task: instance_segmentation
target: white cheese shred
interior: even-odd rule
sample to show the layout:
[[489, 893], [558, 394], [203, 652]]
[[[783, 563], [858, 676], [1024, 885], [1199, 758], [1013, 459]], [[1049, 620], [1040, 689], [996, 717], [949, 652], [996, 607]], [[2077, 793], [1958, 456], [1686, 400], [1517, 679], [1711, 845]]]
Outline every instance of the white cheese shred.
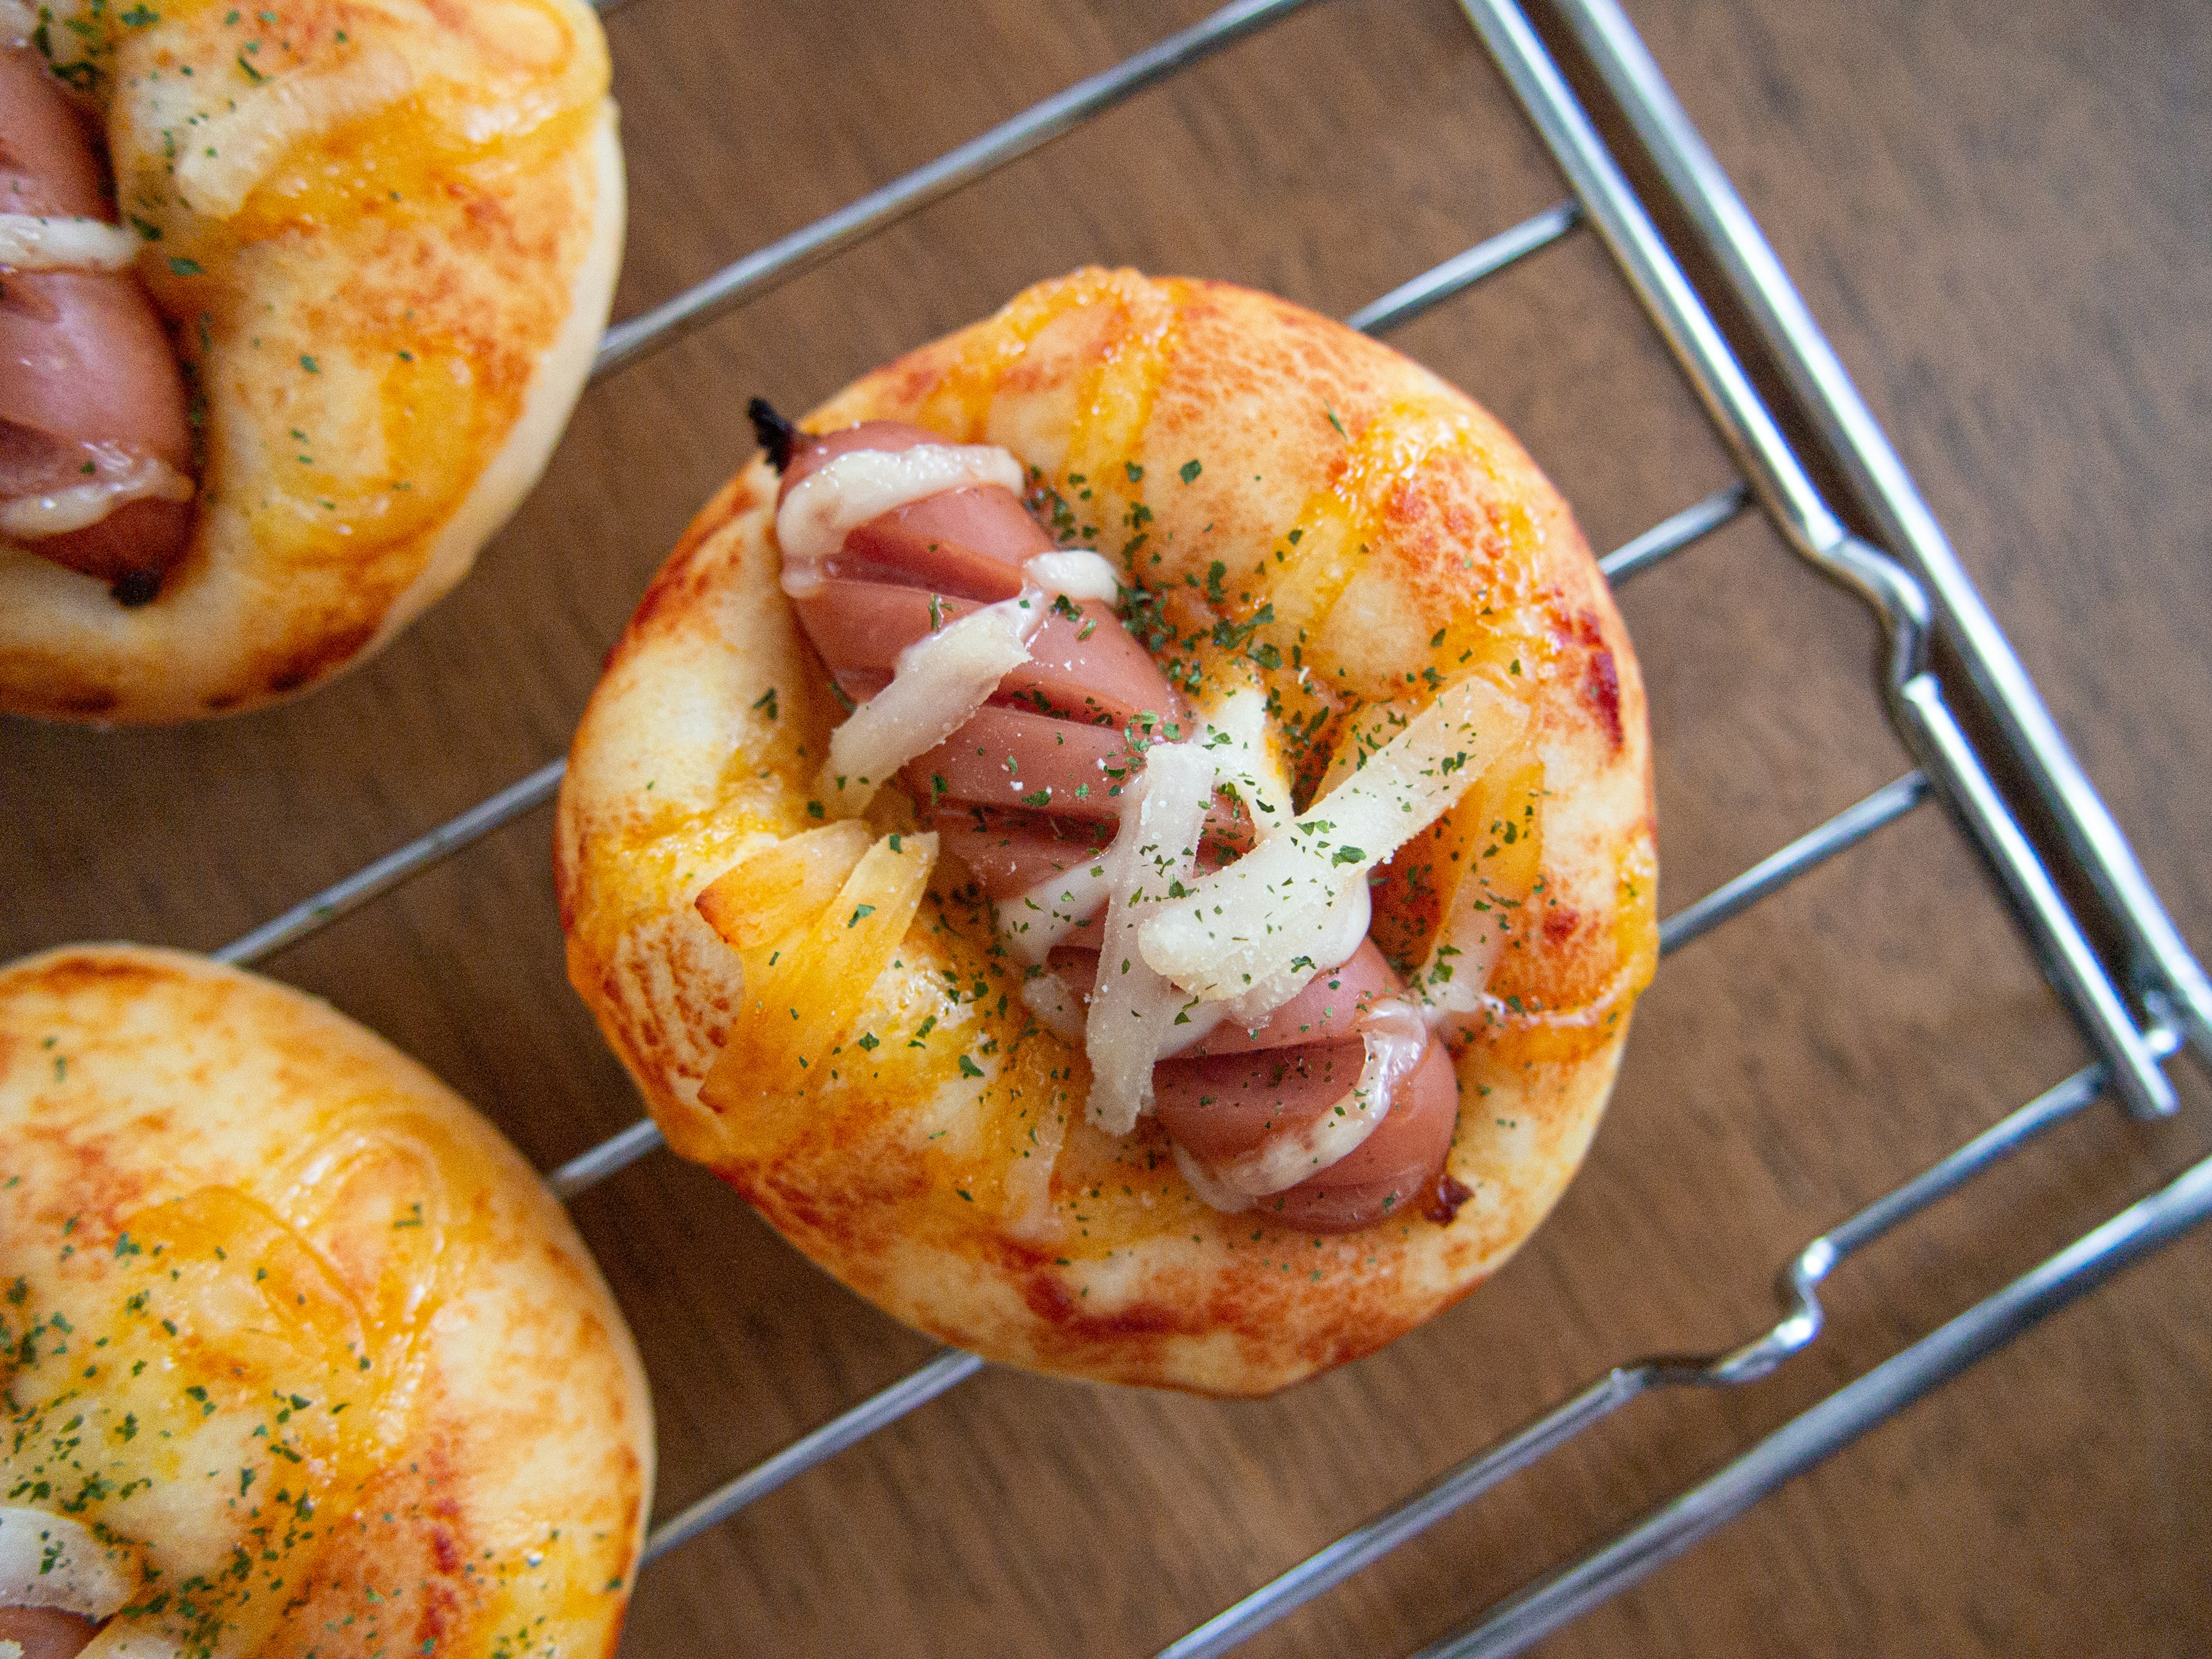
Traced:
[[1026, 642], [1042, 619], [1044, 606], [1027, 590], [1021, 597], [985, 607], [908, 645], [900, 653], [891, 681], [834, 731], [817, 787], [830, 803], [848, 816], [863, 811], [875, 792], [905, 764], [946, 739], [984, 706], [1006, 672], [1030, 659]]
[[1033, 556], [1023, 566], [1025, 580], [1048, 595], [1060, 594], [1076, 601], [1094, 600], [1108, 604], [1116, 603], [1120, 586], [1113, 565], [1102, 556], [1083, 549], [1061, 549]]
[[1102, 859], [1054, 874], [1018, 896], [996, 902], [996, 923], [999, 933], [1015, 958], [1027, 965], [1042, 964], [1053, 949], [1069, 939], [1109, 901], [1107, 866]]
[[0, 213], [0, 266], [21, 270], [69, 270], [112, 272], [131, 268], [143, 242], [136, 232], [90, 217]]
[[185, 502], [195, 494], [192, 481], [157, 457], [136, 457], [112, 443], [92, 445], [92, 477], [88, 482], [51, 492], [0, 501], [0, 536], [20, 543], [72, 532], [97, 522], [128, 502], [144, 498]]
[[816, 567], [839, 551], [848, 532], [882, 514], [956, 488], [999, 484], [1019, 496], [1025, 483], [1021, 464], [1004, 448], [984, 446], [920, 445], [899, 451], [854, 450], [836, 456], [790, 488], [776, 511], [776, 535], [785, 563], [783, 583], [794, 598], [812, 592], [821, 580]]
[[27, 1507], [0, 1506], [0, 1607], [52, 1608], [97, 1621], [109, 1618], [129, 1600], [130, 1585], [91, 1530], [76, 1520]]
[[1149, 965], [1138, 948], [1137, 935], [1146, 916], [1188, 887], [1194, 866], [1199, 840], [1213, 787], [1213, 764], [1197, 742], [1153, 746], [1104, 860], [1109, 897], [1097, 982], [1090, 1005], [1085, 1044], [1093, 1075], [1088, 1109], [1093, 1122], [1109, 1134], [1126, 1135], [1152, 1103], [1152, 1070], [1161, 1056], [1198, 1042], [1226, 1011], [1204, 1009]]
[[1085, 1032], [1082, 1000], [1076, 992], [1057, 973], [1043, 972], [1024, 981], [1021, 991], [1022, 1005], [1048, 1030], [1069, 1042], [1080, 1042]]
[[1215, 765], [1218, 783], [1233, 790], [1244, 803], [1259, 840], [1265, 841], [1293, 823], [1289, 783], [1279, 760], [1267, 744], [1267, 695], [1256, 684], [1246, 684], [1231, 688], [1204, 717], [1203, 742]]
[[1249, 1025], [1295, 994], [1319, 971], [1344, 959], [1365, 931], [1367, 873], [1449, 809], [1527, 726], [1526, 707], [1485, 679], [1471, 678], [1449, 688], [1400, 734], [1297, 820], [1291, 831], [1264, 838], [1252, 852], [1214, 874], [1196, 878], [1185, 897], [1156, 907], [1142, 923], [1137, 943], [1146, 964], [1206, 1003], [1237, 1001], [1237, 1016]]

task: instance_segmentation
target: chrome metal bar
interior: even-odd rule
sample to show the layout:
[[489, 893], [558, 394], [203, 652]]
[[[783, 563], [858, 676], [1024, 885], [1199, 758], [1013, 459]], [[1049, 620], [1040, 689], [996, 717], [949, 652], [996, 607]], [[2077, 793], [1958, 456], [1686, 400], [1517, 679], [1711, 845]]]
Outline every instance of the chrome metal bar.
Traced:
[[1924, 774], [1915, 770], [1884, 787], [1667, 919], [1660, 928], [1660, 951], [1665, 956], [1735, 916], [1811, 867], [1852, 846], [1928, 799], [1931, 788]]
[[1650, 1387], [1637, 1366], [1617, 1369], [1563, 1405], [1451, 1471], [1448, 1475], [1339, 1539], [1160, 1651], [1156, 1659], [1213, 1659], [1372, 1564], [1477, 1496], [1597, 1423]]
[[[1943, 1196], [1947, 1196], [2049, 1128], [2087, 1108], [2109, 1087], [2109, 1072], [2101, 1062], [2086, 1067], [1950, 1153], [1910, 1182], [1871, 1203], [1825, 1236], [1825, 1243], [1835, 1259], [1851, 1254]], [[2171, 1027], [2156, 1027], [2148, 1034], [2154, 1053], [2163, 1059], [2176, 1052], [2181, 1042]]]
[[[2137, 1118], [2168, 1117], [2179, 1110], [2179, 1097], [2162, 1072], [2059, 891], [2008, 811], [1944, 700], [1939, 681], [1924, 671], [1894, 690], [1892, 702], [1919, 731], [1922, 763], [1947, 776], [1952, 803], [1986, 847], [1998, 850], [1991, 863], [2029, 924], [2026, 930], [2047, 978], [2076, 1011], [2089, 1010], [2089, 1035], [2114, 1068], [2121, 1098]], [[2125, 1034], [2116, 1048], [2095, 1042], [2100, 1031]]]
[[[1656, 1357], [1613, 1369], [1572, 1398], [1328, 1546], [1163, 1650], [1158, 1659], [1212, 1659], [1325, 1592], [1638, 1396], [1666, 1387], [1733, 1387], [1761, 1379], [1817, 1338], [1824, 1322], [1818, 1289], [1843, 1260], [2093, 1103], [2108, 1087], [2109, 1070], [2099, 1062], [2066, 1079], [1910, 1181], [1808, 1243], [1778, 1275], [1778, 1291], [1785, 1312], [1773, 1328], [1735, 1349], [1704, 1358]], [[2161, 1055], [2177, 1046], [2171, 1031], [2153, 1033]]]
[[252, 965], [375, 898], [552, 798], [565, 771], [565, 759], [550, 763], [446, 823], [300, 903], [213, 953], [214, 960], [237, 965]]
[[1600, 561], [1600, 569], [1615, 586], [1734, 520], [1751, 503], [1750, 486], [1740, 481], [1718, 489], [1644, 532]]
[[642, 1550], [641, 1566], [695, 1537], [801, 1474], [971, 1377], [984, 1368], [985, 1362], [975, 1355], [953, 1349], [795, 1442], [650, 1531]]
[[1593, 228], [1600, 234], [1668, 343], [1714, 419], [1716, 427], [1793, 544], [1808, 550], [1832, 548], [1844, 533], [1750, 384], [1735, 366], [1714, 325], [1644, 216], [1630, 190], [1520, 11], [1510, 0], [1461, 0], [1461, 4], [1561, 167]]
[[1508, 1598], [1471, 1630], [1424, 1650], [1419, 1659], [1498, 1659], [1520, 1652], [1674, 1557], [1771, 1492], [2118, 1272], [2212, 1217], [2212, 1159], [2206, 1159], [1995, 1294], [1801, 1414], [1708, 1479], [1656, 1510], [1612, 1542]]
[[1199, 22], [1036, 104], [1017, 116], [812, 223], [728, 265], [684, 293], [607, 331], [592, 368], [593, 380], [613, 374], [649, 352], [675, 341], [733, 307], [805, 272], [842, 250], [1066, 134], [1082, 121], [1301, 9], [1314, 0], [1235, 0]]
[[547, 1185], [556, 1197], [565, 1202], [666, 1144], [658, 1123], [649, 1118], [641, 1121], [558, 1167], [546, 1177]]
[[1435, 266], [1359, 309], [1345, 319], [1347, 326], [1362, 332], [1376, 333], [1401, 325], [1439, 303], [1469, 289], [1525, 257], [1562, 239], [1581, 222], [1581, 210], [1573, 201], [1566, 201], [1544, 210]]
[[2127, 937], [2138, 981], [2163, 990], [2201, 1058], [2212, 1062], [2212, 982], [2173, 923], [2121, 829], [2094, 787], [1909, 474], [1745, 205], [1615, 0], [1553, 0], [1630, 122], [1706, 249], [1716, 258], [1819, 430], [1843, 463], [1890, 544], [1905, 551], [1926, 582], [1959, 654], [2079, 860]]
[[1884, 622], [1892, 644], [1887, 684], [1898, 724], [1923, 765], [1941, 782], [1986, 858], [2016, 898], [2040, 961], [2095, 1052], [2111, 1065], [2122, 1100], [2139, 1116], [2164, 1115], [2177, 1109], [2177, 1098], [2073, 916], [2030, 846], [2010, 821], [1972, 748], [1948, 742], [1939, 699], [1907, 688], [1934, 684], [1923, 672], [1929, 603], [1916, 581], [1886, 555], [1846, 533], [1826, 505], [1515, 0], [1460, 0], [1462, 5], [1550, 147], [1586, 211], [1787, 538], [1806, 560], [1862, 593]]

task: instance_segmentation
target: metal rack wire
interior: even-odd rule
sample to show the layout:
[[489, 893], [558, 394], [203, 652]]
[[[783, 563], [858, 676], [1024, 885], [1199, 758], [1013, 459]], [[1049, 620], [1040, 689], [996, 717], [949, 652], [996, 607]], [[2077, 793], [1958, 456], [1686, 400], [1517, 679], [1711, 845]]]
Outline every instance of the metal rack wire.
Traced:
[[[1583, 228], [1599, 234], [1706, 407], [1745, 478], [1675, 513], [1601, 561], [1616, 585], [1644, 572], [1759, 503], [1799, 557], [1859, 593], [1884, 626], [1887, 707], [1917, 766], [1665, 921], [1665, 956], [1932, 799], [1942, 799], [1998, 877], [2047, 977], [2077, 1019], [2097, 1059], [1923, 1172], [1808, 1243], [1780, 1273], [1781, 1318], [1741, 1346], [1711, 1356], [1653, 1358], [1626, 1364], [1334, 1542], [1170, 1645], [1161, 1659], [1223, 1653], [1633, 1401], [1669, 1389], [1733, 1387], [1765, 1377], [1820, 1334], [1820, 1287], [1847, 1258], [2112, 1091], [2138, 1116], [2171, 1114], [2177, 1099], [2160, 1065], [2186, 1045], [2212, 1060], [2212, 989], [1904, 471], [1755, 226], [1613, 0], [1554, 0], [1558, 13], [1644, 148], [1662, 183], [1855, 493], [1851, 504], [1884, 545], [1853, 536], [1821, 494], [1516, 0], [1460, 1], [1569, 183], [1571, 198], [1471, 247], [1352, 313], [1352, 327], [1382, 333]], [[2064, 1304], [2212, 1214], [2212, 1159], [2205, 1160], [1799, 1416], [1597, 1548], [1528, 1585], [1422, 1656], [1516, 1653], [1646, 1572]], [[610, 374], [1161, 81], [1318, 0], [1236, 0], [1196, 25], [1045, 101], [608, 332], [593, 374]], [[644, 1549], [647, 1563], [985, 1369], [981, 1358], [951, 1350], [653, 1528]], [[556, 760], [216, 952], [233, 963], [262, 961], [550, 799], [565, 768]], [[2062, 864], [2095, 893], [2126, 947], [2129, 995], [2114, 983], [1964, 730], [1927, 656], [1937, 634], [1957, 655], [2002, 748], [2058, 829]], [[659, 1130], [644, 1121], [551, 1172], [548, 1183], [565, 1200], [658, 1147]]]

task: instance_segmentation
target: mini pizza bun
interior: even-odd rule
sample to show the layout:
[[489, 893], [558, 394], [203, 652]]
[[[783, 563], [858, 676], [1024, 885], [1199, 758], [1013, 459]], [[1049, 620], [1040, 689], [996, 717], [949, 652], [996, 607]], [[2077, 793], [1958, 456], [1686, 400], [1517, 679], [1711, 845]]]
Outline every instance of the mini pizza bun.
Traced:
[[[104, 945], [58, 949], [0, 969], [0, 1357], [13, 1432], [0, 1446], [0, 1639], [15, 1617], [106, 1620], [89, 1656], [276, 1654], [612, 1655], [639, 1553], [653, 1480], [653, 1425], [643, 1377], [627, 1328], [580, 1240], [536, 1176], [486, 1122], [428, 1072], [319, 1000], [183, 952]], [[34, 1537], [68, 1580], [11, 1570]]]
[[[775, 473], [757, 458], [695, 520], [629, 625], [580, 728], [559, 808], [555, 860], [573, 978], [678, 1150], [714, 1168], [803, 1250], [866, 1297], [948, 1342], [1041, 1370], [1229, 1395], [1262, 1394], [1376, 1348], [1455, 1300], [1494, 1271], [1553, 1204], [1584, 1152], [1614, 1075], [1632, 1005], [1656, 962], [1656, 864], [1644, 695], [1619, 617], [1569, 512], [1510, 435], [1467, 398], [1383, 346], [1279, 300], [1221, 284], [1088, 270], [1026, 291], [997, 315], [868, 374], [800, 423], [814, 433], [884, 419], [1010, 451], [1032, 472], [1032, 502], [1065, 542], [1099, 550], [1139, 586], [1132, 626], [1199, 708], [1237, 685], [1260, 686], [1301, 811], [1454, 683], [1480, 674], [1527, 713], [1521, 735], [1445, 816], [1374, 875], [1372, 938], [1409, 980], [1450, 1043], [1462, 1099], [1448, 1174], [1468, 1194], [1448, 1222], [1412, 1212], [1331, 1237], [1207, 1207], [1183, 1182], [1156, 1118], [1115, 1139], [1087, 1122], [1085, 1050], [1040, 1028], [967, 872], [940, 855], [918, 901], [890, 866], [936, 852], [899, 790], [879, 793], [855, 839], [884, 861], [880, 898], [911, 901], [912, 923], [876, 957], [848, 942], [880, 922], [848, 884], [802, 949], [820, 971], [758, 961], [800, 1034], [786, 1054], [742, 993], [743, 904], [708, 927], [694, 900], [726, 871], [781, 868], [761, 849], [823, 825], [818, 770], [842, 708], [779, 586]], [[720, 1052], [742, 1041], [755, 1074], [701, 1091]], [[781, 916], [805, 880], [753, 883], [758, 917]]]
[[104, 581], [0, 542], [0, 710], [106, 723], [171, 721], [250, 708], [301, 692], [369, 654], [459, 580], [543, 471], [586, 380], [611, 302], [623, 239], [624, 188], [605, 39], [583, 0], [275, 0], [274, 6], [120, 7], [61, 0], [46, 37], [58, 72], [103, 115], [122, 216], [143, 240], [136, 263], [196, 392], [200, 454], [193, 531], [183, 560], [145, 604], [121, 604]]

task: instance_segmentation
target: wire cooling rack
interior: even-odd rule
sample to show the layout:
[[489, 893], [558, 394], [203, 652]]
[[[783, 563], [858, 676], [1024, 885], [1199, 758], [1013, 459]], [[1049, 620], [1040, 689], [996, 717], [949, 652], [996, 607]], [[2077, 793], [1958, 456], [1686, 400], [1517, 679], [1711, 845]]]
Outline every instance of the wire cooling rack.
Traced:
[[[1412, 279], [1349, 317], [1352, 326], [1381, 334], [1572, 234], [1597, 234], [1677, 360], [1741, 469], [1743, 479], [1673, 514], [1601, 562], [1618, 586], [1758, 505], [1799, 557], [1860, 595], [1885, 631], [1881, 692], [1916, 767], [1669, 918], [1661, 929], [1663, 956], [1930, 800], [1940, 799], [1999, 878], [2028, 944], [2098, 1058], [1919, 1175], [1832, 1227], [1782, 1266], [1779, 1320], [1732, 1350], [1626, 1363], [1251, 1593], [1164, 1650], [1176, 1659], [1224, 1653], [1640, 1396], [1672, 1389], [1735, 1387], [1765, 1376], [1820, 1337], [1821, 1285], [1847, 1258], [2110, 1091], [2139, 1117], [2177, 1109], [2162, 1064], [2185, 1045], [2212, 1060], [2212, 989], [1877, 425], [1614, 0], [1555, 0], [1557, 15], [1642, 149], [1662, 201], [1744, 324], [1732, 344], [1516, 0], [1460, 0], [1462, 9], [1565, 176], [1569, 198]], [[2212, 1214], [2212, 1159], [2205, 1160], [1813, 1407], [1605, 1542], [1527, 1585], [1423, 1656], [1516, 1653], [1619, 1590], [2061, 1306]], [[610, 374], [1206, 58], [1319, 0], [1240, 0], [610, 331], [594, 374]], [[651, 1529], [648, 1563], [985, 1368], [977, 1357], [949, 1351]], [[262, 961], [549, 799], [563, 771], [556, 761], [218, 951], [238, 964]], [[1991, 775], [1991, 762], [2032, 794], [2058, 834], [2050, 855], [2120, 941], [2125, 977], [2116, 984]], [[1738, 345], [1779, 377], [1849, 494], [1832, 505], [1746, 372]], [[549, 1184], [567, 1200], [661, 1144], [644, 1121], [551, 1172]], [[1978, 747], [1954, 713], [1955, 698], [1972, 698], [1994, 736]], [[1929, 647], [1940, 638], [1964, 671], [1961, 687], [1930, 671]]]

